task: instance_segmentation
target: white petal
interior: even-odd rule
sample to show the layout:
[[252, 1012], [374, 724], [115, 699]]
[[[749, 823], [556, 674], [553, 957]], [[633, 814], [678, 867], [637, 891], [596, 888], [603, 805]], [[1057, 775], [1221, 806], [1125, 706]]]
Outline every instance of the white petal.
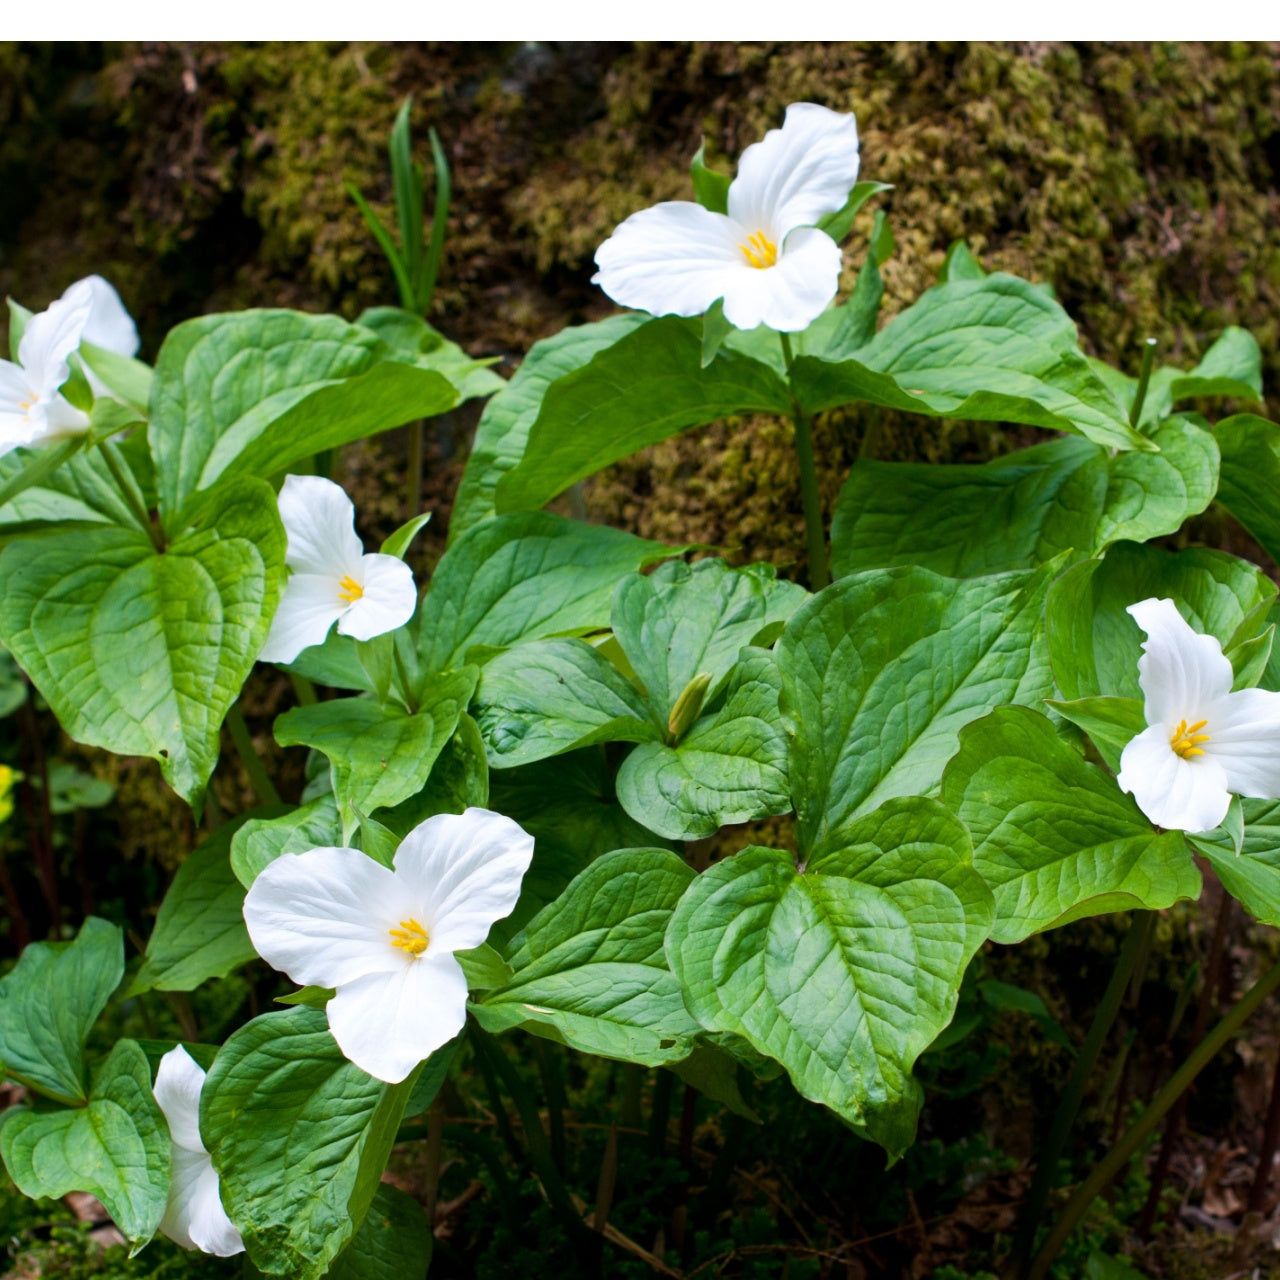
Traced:
[[349, 848], [322, 847], [299, 854], [283, 854], [260, 872], [247, 894], [242, 911], [252, 943], [263, 959], [301, 985], [336, 987], [364, 976], [401, 967], [406, 955], [392, 946], [388, 930], [407, 914], [405, 899], [392, 871], [360, 852]]
[[356, 579], [362, 587], [363, 595], [345, 609], [338, 628], [340, 633], [364, 640], [397, 629], [409, 621], [417, 605], [417, 592], [411, 569], [405, 562], [394, 556], [375, 553], [363, 556]]
[[243, 1240], [226, 1213], [220, 1199], [218, 1178], [209, 1155], [176, 1147], [172, 1151], [171, 1183], [165, 1211], [158, 1228], [161, 1232], [180, 1246], [224, 1257], [238, 1254], [244, 1250]]
[[357, 574], [363, 549], [354, 527], [355, 510], [351, 500], [340, 486], [322, 477], [288, 475], [278, 495], [278, 508], [288, 539], [286, 563], [297, 572], [330, 576], [336, 583], [344, 576]]
[[837, 293], [842, 256], [839, 246], [827, 234], [812, 228], [801, 228], [790, 234], [774, 267], [758, 269], [749, 266], [734, 274], [724, 296], [725, 317], [738, 329], [751, 329], [762, 323], [779, 332], [796, 332], [807, 328], [826, 308]]
[[1203, 745], [1205, 756], [1219, 763], [1225, 772], [1229, 789], [1243, 796], [1268, 799], [1280, 798], [1280, 693], [1256, 689], [1247, 689], [1228, 694], [1211, 708], [1206, 731], [1211, 739]]
[[1140, 685], [1145, 696], [1145, 717], [1149, 725], [1164, 725], [1170, 733], [1183, 718], [1190, 723], [1207, 717], [1212, 703], [1230, 692], [1233, 676], [1232, 668], [1215, 637], [1196, 633], [1183, 618], [1172, 600], [1151, 598], [1127, 607], [1127, 611], [1147, 635], [1138, 664]]
[[416, 1065], [456, 1035], [464, 1026], [467, 991], [461, 968], [451, 954], [413, 959], [393, 972], [373, 974], [342, 986], [326, 1006], [330, 1029], [344, 1055], [364, 1072], [388, 1083], [398, 1083], [406, 1078]]
[[1132, 794], [1139, 807], [1149, 820], [1164, 829], [1203, 832], [1216, 827], [1225, 816], [1231, 801], [1223, 767], [1207, 755], [1187, 760], [1180, 757], [1171, 749], [1168, 732], [1162, 724], [1149, 726], [1127, 744], [1121, 756], [1121, 769], [1117, 779], [1121, 789]]
[[165, 1116], [173, 1144], [193, 1152], [206, 1152], [199, 1130], [199, 1102], [206, 1074], [180, 1044], [162, 1057], [157, 1070], [154, 1088], [155, 1098]]
[[267, 639], [259, 655], [260, 661], [286, 663], [293, 661], [304, 649], [323, 642], [334, 622], [341, 618], [349, 606], [338, 594], [338, 583], [332, 576], [295, 572], [289, 577], [272, 622]]
[[33, 410], [32, 417], [34, 421], [43, 418], [43, 423], [33, 439], [32, 444], [46, 444], [80, 434], [88, 429], [90, 422], [89, 415], [75, 407], [60, 394], [55, 393], [43, 399]]
[[18, 447], [30, 445], [44, 423], [33, 422], [30, 414], [33, 390], [26, 372], [19, 366], [9, 361], [0, 360], [0, 456]]
[[51, 303], [47, 310], [32, 316], [28, 321], [19, 346], [19, 360], [32, 386], [43, 397], [51, 395], [66, 381], [69, 374], [69, 357], [78, 348], [92, 305], [91, 290], [81, 281], [69, 289], [63, 297]]
[[124, 356], [133, 357], [139, 349], [140, 341], [136, 325], [113, 286], [101, 276], [94, 274], [71, 288], [87, 285], [91, 302], [91, 309], [81, 339], [101, 348]]
[[462, 815], [442, 814], [428, 819], [409, 832], [394, 855], [396, 876], [403, 881], [411, 900], [422, 905], [431, 942], [429, 956], [439, 947], [449, 951], [471, 948], [483, 944], [493, 923], [510, 914], [518, 900], [521, 882], [532, 860], [534, 841], [515, 821], [486, 809], [470, 807]]
[[760, 229], [777, 242], [794, 228], [814, 225], [820, 218], [843, 207], [860, 171], [856, 117], [806, 102], [788, 106], [783, 127], [768, 132], [763, 140], [745, 148], [728, 194], [728, 215], [750, 231]]
[[753, 271], [739, 246], [748, 236], [731, 219], [690, 202], [665, 202], [631, 215], [596, 252], [595, 260], [599, 269], [593, 279], [614, 302], [658, 315], [696, 316], [704, 313], [718, 299], [725, 296], [731, 281], [740, 273]]

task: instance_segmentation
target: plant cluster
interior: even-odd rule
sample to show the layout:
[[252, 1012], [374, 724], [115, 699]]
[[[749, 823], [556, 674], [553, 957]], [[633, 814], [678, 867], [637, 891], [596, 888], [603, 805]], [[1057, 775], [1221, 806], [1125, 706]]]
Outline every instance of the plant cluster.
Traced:
[[[462, 1051], [521, 1108], [532, 1160], [552, 1208], [577, 1233], [605, 1227], [571, 1198], [501, 1038], [516, 1029], [608, 1060], [663, 1069], [749, 1117], [741, 1082], [778, 1076], [896, 1161], [912, 1148], [924, 1096], [914, 1064], [952, 1023], [967, 969], [987, 939], [1009, 944], [1089, 915], [1154, 911], [1200, 894], [1199, 854], [1257, 920], [1280, 924], [1280, 656], [1272, 655], [1277, 587], [1259, 568], [1221, 552], [1152, 546], [1217, 499], [1277, 556], [1280, 427], [1248, 412], [1210, 423], [1195, 403], [1261, 399], [1259, 348], [1243, 329], [1227, 329], [1193, 370], [1157, 365], [1148, 347], [1135, 378], [1083, 355], [1074, 324], [1045, 287], [984, 268], [958, 243], [936, 284], [885, 325], [878, 318], [893, 235], [877, 213], [852, 296], [836, 304], [844, 238], [883, 184], [861, 180], [853, 117], [794, 103], [783, 126], [744, 151], [734, 180], [693, 159], [694, 202], [667, 202], [631, 216], [597, 252], [598, 284], [633, 310], [541, 341], [507, 383], [423, 320], [440, 267], [448, 174], [437, 144], [434, 234], [424, 236], [424, 178], [411, 159], [406, 108], [391, 138], [399, 239], [360, 203], [392, 265], [402, 302], [347, 320], [276, 309], [208, 315], [177, 325], [149, 368], [114, 290], [86, 280], [36, 316], [11, 303], [12, 360], [0, 365], [0, 640], [70, 736], [87, 745], [157, 760], [169, 785], [200, 814], [227, 725], [263, 806], [217, 826], [180, 867], [128, 987], [121, 929], [92, 916], [72, 941], [33, 942], [0, 986], [0, 1063], [26, 1096], [0, 1119], [0, 1155], [26, 1195], [95, 1194], [136, 1250], [160, 1231], [184, 1247], [247, 1257], [266, 1276], [424, 1275], [432, 1236], [421, 1206], [382, 1178], [390, 1155], [407, 1118], [429, 1112]], [[738, 413], [775, 415], [793, 424], [806, 522], [807, 587], [764, 562], [741, 565], [542, 510], [584, 478], [652, 443]], [[337, 448], [487, 396], [436, 572], [419, 588], [403, 558], [428, 516], [416, 510], [374, 554], [359, 543], [351, 501], [323, 473]], [[1055, 436], [982, 466], [857, 462], [824, 529], [810, 429], [814, 415], [859, 403], [927, 417], [1024, 424]], [[150, 990], [188, 993], [261, 957], [298, 988], [215, 1044], [122, 1038], [102, 1056], [85, 1047], [108, 1002]], [[285, 807], [253, 750], [236, 702], [256, 661], [287, 671], [299, 702], [274, 722], [275, 741], [311, 753], [302, 803]], [[1101, 1165], [1036, 1252], [1036, 1233], [1078, 1093], [1073, 1085], [1029, 1200], [1013, 1264], [1038, 1278], [1113, 1167]], [[1277, 966], [1241, 1000], [1116, 1148], [1131, 1154], [1209, 1056], [1279, 982]], [[749, 845], [706, 865], [694, 843], [751, 820], [794, 817], [794, 849]], [[1150, 916], [1137, 916], [1116, 972], [1123, 987]]]

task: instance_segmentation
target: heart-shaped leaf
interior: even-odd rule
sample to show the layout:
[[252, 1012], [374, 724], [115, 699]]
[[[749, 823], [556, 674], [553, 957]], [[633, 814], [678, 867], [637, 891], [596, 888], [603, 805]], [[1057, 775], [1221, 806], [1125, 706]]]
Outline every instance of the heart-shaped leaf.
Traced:
[[974, 843], [974, 865], [994, 892], [997, 915], [991, 936], [1000, 943], [1015, 943], [1035, 933], [1086, 917], [1135, 908], [1156, 909], [1200, 895], [1201, 879], [1181, 832], [1158, 833], [1111, 776], [1086, 762], [1044, 716], [1026, 707], [1003, 707], [961, 730], [959, 751], [946, 768], [942, 799], [968, 828]]
[[788, 854], [755, 846], [715, 864], [693, 881], [675, 911], [667, 933], [667, 955], [691, 1011], [706, 1029], [737, 1034], [783, 1065], [801, 1094], [825, 1105], [898, 1157], [913, 1141], [921, 1092], [909, 1073], [916, 1058], [952, 1018], [965, 966], [987, 934], [994, 913], [990, 892], [972, 867], [969, 839], [962, 826], [935, 801], [899, 798], [845, 827], [829, 851], [797, 868]]

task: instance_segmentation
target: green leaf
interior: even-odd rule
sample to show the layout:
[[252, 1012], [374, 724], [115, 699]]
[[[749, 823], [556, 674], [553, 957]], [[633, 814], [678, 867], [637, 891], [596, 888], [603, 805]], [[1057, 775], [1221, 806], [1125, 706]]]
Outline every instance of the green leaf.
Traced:
[[680, 551], [615, 530], [581, 523], [544, 513], [526, 513], [485, 521], [450, 547], [438, 565], [418, 616], [418, 653], [424, 673], [444, 671], [467, 662], [467, 651], [476, 646], [504, 647], [561, 633], [601, 629], [607, 625], [609, 598], [619, 577]]
[[420, 1204], [406, 1192], [385, 1183], [379, 1185], [363, 1222], [350, 1242], [327, 1272], [328, 1280], [425, 1280], [432, 1253], [434, 1239], [431, 1226]]
[[157, 758], [168, 783], [195, 808], [220, 752], [219, 730], [265, 640], [284, 577], [285, 538], [270, 487], [260, 480], [244, 479], [222, 491], [205, 524], [190, 529], [160, 554], [143, 534], [116, 527], [68, 532], [8, 546], [0, 554], [0, 576], [6, 585], [0, 604], [0, 639], [27, 672], [67, 732], [81, 742], [122, 754]]
[[1169, 552], [1151, 546], [1120, 542], [1101, 559], [1074, 566], [1052, 586], [1046, 608], [1046, 627], [1055, 678], [1065, 700], [1103, 695], [1141, 699], [1137, 665], [1144, 634], [1126, 611], [1129, 605], [1152, 597], [1173, 599], [1194, 630], [1215, 635], [1226, 649], [1263, 631], [1268, 623], [1266, 614], [1276, 596], [1276, 586], [1252, 565], [1219, 552], [1198, 548]]
[[167, 530], [180, 528], [196, 494], [222, 478], [240, 474], [274, 475], [312, 454], [450, 409], [458, 400], [457, 390], [443, 374], [386, 358], [389, 350], [374, 333], [336, 318], [276, 309], [206, 316], [183, 323], [169, 333], [157, 360], [149, 437], [157, 469], [161, 509]]
[[0, 1061], [6, 1074], [51, 1099], [68, 1104], [83, 1103], [88, 1096], [84, 1044], [93, 1026], [124, 974], [123, 935], [118, 927], [96, 917], [89, 917], [73, 942], [35, 942], [26, 947], [12, 970], [0, 982]]
[[1241, 414], [1226, 419], [1217, 425], [1214, 434], [1222, 454], [1221, 473], [1218, 499], [1260, 543], [1274, 561], [1280, 563], [1280, 514], [1277, 510], [1275, 494], [1280, 491], [1280, 426], [1252, 414]]
[[1002, 273], [975, 279], [956, 280], [929, 290], [917, 303], [894, 319], [851, 359], [835, 362], [800, 357], [793, 368], [793, 386], [803, 406], [812, 413], [856, 400], [930, 416], [1015, 422], [1083, 435], [1095, 443], [1112, 448], [1154, 451], [1153, 444], [1130, 427], [1120, 406], [1077, 349], [1077, 329], [1055, 301], [1028, 282]]
[[962, 240], [953, 242], [948, 250], [938, 277], [939, 284], [945, 284], [953, 281], [968, 280], [981, 280], [988, 274]]
[[1170, 390], [1173, 402], [1203, 396], [1227, 396], [1258, 402], [1262, 400], [1261, 353], [1257, 342], [1249, 332], [1241, 328], [1229, 327], [1216, 340], [1196, 367], [1188, 373], [1173, 379]]
[[153, 380], [153, 370], [140, 360], [82, 341], [78, 353], [88, 368], [117, 396], [143, 420], [147, 417]]
[[376, 307], [365, 310], [356, 321], [359, 325], [375, 332], [391, 349], [391, 357], [404, 360], [420, 368], [440, 373], [456, 386], [460, 401], [492, 394], [506, 386], [505, 381], [489, 367], [494, 360], [473, 358], [455, 343], [448, 340], [421, 316], [397, 307]]
[[332, 688], [376, 693], [374, 683], [361, 660], [357, 647], [359, 643], [353, 637], [342, 635], [333, 627], [322, 643], [304, 649], [292, 663], [280, 664], [283, 669]]
[[596, 355], [585, 366], [558, 380], [545, 394], [521, 462], [498, 482], [495, 500], [500, 511], [536, 510], [579, 480], [643, 448], [692, 427], [711, 422], [730, 414], [756, 412], [789, 415], [793, 405], [785, 382], [769, 367], [726, 346], [708, 368], [702, 369], [702, 320], [665, 317], [649, 321]]
[[1047, 699], [1046, 703], [1063, 717], [1087, 733], [1112, 771], [1118, 773], [1121, 753], [1130, 740], [1147, 727], [1142, 700], [1135, 698], [1098, 696], [1066, 701]]
[[170, 1141], [167, 1126], [152, 1093], [150, 1068], [145, 1053], [134, 1040], [120, 1039], [97, 1074], [86, 1106], [38, 1112], [22, 1106], [6, 1112], [0, 1125], [0, 1149], [12, 1180], [24, 1194], [36, 1198], [59, 1198], [73, 1191], [88, 1192], [99, 1199], [136, 1252], [155, 1234], [165, 1209], [170, 1179]]
[[829, 309], [817, 318], [797, 339], [797, 353], [826, 361], [840, 361], [860, 350], [874, 338], [883, 291], [883, 284], [875, 253], [869, 250], [858, 276], [853, 294], [846, 303]]
[[838, 828], [891, 797], [936, 791], [962, 726], [1003, 702], [1037, 703], [1053, 690], [1040, 630], [1045, 591], [1056, 567], [959, 581], [910, 568], [869, 571], [846, 578], [818, 594], [792, 617], [776, 649], [782, 677], [782, 713], [792, 724], [790, 775], [801, 851], [812, 855], [844, 840]]
[[236, 877], [230, 862], [231, 841], [249, 815], [244, 815], [223, 824], [185, 859], [179, 868], [159, 910], [143, 964], [125, 993], [130, 997], [148, 990], [191, 991], [209, 979], [223, 977], [257, 957], [241, 916], [245, 890]]
[[717, 559], [703, 559], [691, 565], [677, 560], [663, 565], [648, 575], [630, 574], [617, 584], [611, 616], [613, 631], [654, 706], [656, 723], [664, 727], [680, 694], [698, 674], [712, 675], [712, 696], [734, 666], [744, 645], [772, 642], [781, 626], [809, 596], [796, 584], [777, 580], [773, 566], [760, 562], [734, 571]]
[[534, 344], [510, 382], [486, 404], [477, 427], [475, 440], [455, 498], [449, 524], [450, 546], [467, 530], [496, 514], [495, 494], [499, 481], [519, 463], [525, 452], [530, 430], [539, 413], [548, 388], [559, 379], [585, 365], [595, 355], [651, 320], [647, 315], [628, 312], [593, 324], [567, 328], [547, 339]]
[[679, 984], [667, 967], [663, 949], [664, 931], [682, 894], [695, 875], [677, 855], [661, 849], [625, 849], [605, 855], [577, 876], [561, 896], [539, 913], [512, 941], [507, 958], [514, 972], [513, 980], [472, 1007], [487, 1030], [500, 1031], [519, 1024], [584, 1052], [653, 1066], [678, 1060], [689, 1055], [699, 1028], [686, 1011]]
[[389, 230], [358, 189], [348, 181], [344, 186], [355, 203], [366, 225], [376, 240], [392, 270], [403, 306], [413, 306], [415, 301], [414, 287], [401, 252]]
[[1269, 666], [1275, 637], [1275, 624], [1273, 623], [1257, 636], [1241, 640], [1224, 651], [1233, 668], [1233, 691], [1255, 687], [1261, 682]]
[[474, 690], [478, 672], [472, 667], [431, 678], [423, 707], [414, 715], [364, 698], [339, 699], [292, 709], [276, 719], [274, 734], [281, 746], [306, 745], [324, 753], [331, 763], [334, 789], [344, 826], [344, 842], [355, 826], [355, 809], [367, 815], [380, 808], [397, 805], [422, 790], [438, 755], [454, 732]]
[[342, 843], [342, 832], [335, 798], [330, 794], [318, 798], [278, 818], [251, 818], [235, 831], [230, 845], [230, 866], [242, 886], [247, 890], [265, 866], [284, 854], [304, 852], [313, 848], [337, 846]]
[[603, 741], [642, 741], [660, 736], [642, 696], [597, 649], [578, 639], [536, 641], [508, 650], [485, 664], [477, 692], [476, 717], [491, 764], [498, 769], [524, 764]]
[[629, 817], [616, 800], [612, 773], [600, 748], [588, 748], [549, 760], [492, 774], [490, 807], [515, 819], [535, 840], [534, 860], [522, 883], [520, 901], [510, 917], [496, 923], [494, 936], [510, 937], [542, 907], [556, 899], [577, 873], [599, 856], [616, 849], [660, 845], [664, 843], [646, 827]]
[[513, 975], [511, 968], [497, 951], [486, 943], [478, 947], [454, 953], [464, 973], [469, 990], [486, 990], [507, 985], [512, 981]]
[[817, 227], [831, 237], [838, 245], [848, 235], [858, 212], [868, 200], [879, 193], [893, 189], [892, 184], [865, 181], [856, 183], [852, 189], [846, 202], [840, 210], [825, 215], [816, 223]]
[[667, 955], [691, 1011], [708, 1030], [734, 1032], [783, 1065], [801, 1094], [826, 1105], [897, 1158], [913, 1140], [921, 1092], [910, 1074], [913, 1062], [951, 1019], [965, 967], [985, 937], [993, 915], [990, 892], [972, 868], [969, 838], [959, 823], [935, 802], [914, 797], [893, 800], [844, 828], [843, 841], [797, 870], [788, 854], [755, 846], [713, 865], [693, 881], [674, 913], [667, 934]]
[[1234, 840], [1230, 832], [1219, 830], [1225, 839], [1216, 841], [1201, 835], [1192, 835], [1188, 838], [1211, 863], [1225, 889], [1243, 905], [1250, 914], [1263, 923], [1280, 927], [1280, 801], [1245, 799], [1241, 802], [1243, 823], [1243, 838], [1239, 854], [1230, 847]]
[[787, 742], [778, 707], [780, 680], [774, 656], [765, 650], [746, 648], [732, 674], [722, 707], [698, 721], [676, 746], [657, 741], [642, 743], [625, 758], [617, 776], [618, 798], [627, 812], [665, 838], [691, 840], [711, 835], [722, 826], [790, 812], [787, 776]]
[[64, 532], [70, 524], [113, 524], [137, 528], [136, 519], [97, 449], [86, 451], [87, 437], [81, 436], [34, 450], [16, 449], [0, 458], [0, 537], [13, 531], [10, 526], [47, 527], [54, 532]]
[[1070, 548], [1090, 557], [1120, 539], [1143, 541], [1177, 531], [1188, 517], [1206, 509], [1218, 485], [1218, 451], [1212, 436], [1181, 418], [1166, 422], [1153, 437], [1162, 452], [1114, 454], [1080, 438], [1064, 438], [1031, 447], [982, 465], [943, 466], [863, 460], [856, 463], [838, 498], [832, 524], [832, 569], [838, 577], [867, 568], [913, 563], [957, 578], [1034, 567]]
[[1129, 795], [1122, 792], [1113, 777], [1086, 762], [1045, 717], [1025, 707], [1003, 707], [961, 730], [959, 751], [946, 767], [942, 799], [967, 827], [974, 841], [974, 865], [995, 894], [996, 917], [991, 936], [995, 941], [1014, 944], [1033, 934], [1085, 917], [1138, 908], [1157, 909], [1200, 894], [1200, 876], [1180, 831], [1157, 834]]
[[717, 299], [703, 316], [701, 365], [704, 369], [712, 363], [725, 341], [734, 330], [734, 326], [728, 320], [724, 312], [723, 299]]
[[300, 1007], [259, 1016], [236, 1032], [223, 1046], [207, 1076], [201, 1097], [200, 1128], [219, 1175], [223, 1203], [243, 1236], [250, 1259], [265, 1274], [317, 1280], [360, 1227], [376, 1193], [416, 1074], [395, 1087], [373, 1079], [345, 1060], [329, 1032], [323, 1011]]
[[696, 200], [699, 204], [713, 212], [723, 214], [727, 212], [728, 191], [731, 181], [730, 176], [708, 168], [705, 163], [706, 142], [704, 137], [691, 162], [690, 170]]
[[423, 512], [402, 525], [384, 540], [380, 548], [380, 553], [404, 559], [416, 536], [431, 518], [432, 512]]

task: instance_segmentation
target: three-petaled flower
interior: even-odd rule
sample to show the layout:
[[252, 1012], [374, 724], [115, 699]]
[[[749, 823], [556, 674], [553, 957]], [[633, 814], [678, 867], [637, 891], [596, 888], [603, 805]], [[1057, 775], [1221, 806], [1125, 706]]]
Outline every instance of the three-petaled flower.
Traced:
[[258, 875], [245, 897], [243, 913], [253, 945], [264, 959], [298, 983], [336, 989], [326, 1008], [330, 1030], [346, 1058], [369, 1074], [390, 1084], [404, 1080], [416, 1065], [458, 1033], [465, 1021], [467, 982], [455, 952], [481, 946], [494, 922], [512, 912], [533, 853], [533, 838], [510, 818], [473, 806], [460, 815], [438, 815], [424, 821], [404, 838], [389, 868], [353, 848], [326, 847], [277, 858]]
[[1216, 637], [1196, 633], [1182, 617], [1172, 600], [1150, 598], [1127, 608], [1147, 636], [1138, 665], [1147, 727], [1124, 747], [1118, 781], [1153, 823], [1166, 828], [1205, 833], [1220, 824], [1226, 815], [1232, 792], [1250, 798], [1280, 798], [1280, 694], [1255, 688], [1232, 692], [1233, 670]]
[[291, 572], [259, 658], [269, 662], [291, 663], [305, 648], [322, 643], [336, 621], [340, 633], [363, 641], [399, 628], [413, 615], [417, 598], [411, 570], [400, 558], [383, 554], [365, 554], [354, 526], [354, 505], [339, 485], [317, 476], [286, 476], [277, 504], [287, 536], [286, 563]]
[[804, 330], [827, 306], [837, 293], [841, 264], [840, 246], [815, 224], [844, 206], [859, 172], [856, 118], [815, 104], [799, 103], [788, 106], [784, 124], [744, 150], [727, 197], [727, 215], [691, 202], [665, 202], [629, 216], [597, 251], [595, 282], [617, 303], [658, 314], [700, 315], [722, 297], [726, 320], [741, 330], [764, 324], [783, 333]]
[[157, 1072], [153, 1092], [168, 1124], [171, 1141], [171, 1181], [167, 1204], [159, 1230], [181, 1246], [224, 1257], [244, 1251], [242, 1238], [223, 1207], [219, 1192], [219, 1179], [199, 1132], [199, 1102], [206, 1074], [180, 1044], [162, 1057]]
[[18, 349], [19, 363], [0, 359], [0, 456], [16, 448], [36, 445], [85, 430], [89, 424], [88, 415], [68, 402], [59, 392], [70, 376], [70, 358], [80, 344], [93, 304], [92, 288], [88, 281], [80, 281], [42, 312], [28, 318]]

